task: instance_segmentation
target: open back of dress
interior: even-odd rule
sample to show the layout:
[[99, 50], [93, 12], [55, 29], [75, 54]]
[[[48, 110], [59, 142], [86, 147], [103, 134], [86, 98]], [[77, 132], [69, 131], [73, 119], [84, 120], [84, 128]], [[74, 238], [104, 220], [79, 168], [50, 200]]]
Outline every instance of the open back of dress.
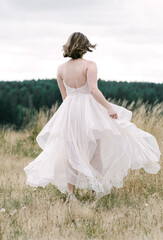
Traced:
[[123, 187], [123, 178], [126, 176], [129, 169], [135, 169], [144, 168], [144, 170], [152, 174], [156, 174], [160, 170], [160, 166], [158, 162], [160, 157], [160, 151], [156, 140], [154, 136], [138, 128], [131, 122], [132, 112], [123, 107], [112, 104], [118, 115], [118, 119], [114, 119], [109, 116], [106, 109], [100, 104], [96, 100], [90, 93], [87, 83], [79, 88], [73, 88], [69, 86], [64, 82], [67, 94], [67, 96], [58, 109], [44, 127], [36, 138], [37, 142], [43, 151], [39, 154], [37, 158], [27, 165], [24, 169], [27, 175], [27, 179], [26, 183], [32, 186], [45, 186], [49, 183], [55, 184], [62, 193], [67, 193], [67, 182], [74, 184], [76, 188], [85, 189], [93, 189], [99, 198], [109, 193], [113, 185], [118, 188]]

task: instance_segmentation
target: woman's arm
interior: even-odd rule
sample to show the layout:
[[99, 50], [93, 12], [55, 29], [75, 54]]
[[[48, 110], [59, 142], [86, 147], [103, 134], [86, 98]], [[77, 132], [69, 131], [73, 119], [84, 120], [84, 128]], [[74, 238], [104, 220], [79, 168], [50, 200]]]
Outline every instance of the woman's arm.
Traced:
[[97, 82], [97, 67], [95, 62], [91, 61], [89, 61], [87, 68], [87, 80], [89, 88], [90, 91], [94, 98], [102, 105], [106, 108], [109, 114], [112, 118], [118, 118], [118, 116], [116, 112], [111, 105], [105, 98], [101, 91], [98, 89]]
[[63, 80], [61, 76], [61, 65], [59, 65], [57, 71], [57, 81], [59, 88], [60, 91], [62, 96], [62, 100], [64, 101], [64, 99], [65, 99], [67, 95], [66, 90], [64, 85]]

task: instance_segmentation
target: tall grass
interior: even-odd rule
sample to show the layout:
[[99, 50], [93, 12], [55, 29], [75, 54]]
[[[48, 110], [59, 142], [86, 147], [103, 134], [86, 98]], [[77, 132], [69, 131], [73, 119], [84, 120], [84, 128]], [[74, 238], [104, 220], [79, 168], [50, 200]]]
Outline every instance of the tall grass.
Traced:
[[[38, 133], [51, 117], [57, 109], [57, 105], [55, 105], [49, 110], [36, 112], [32, 119], [28, 120], [28, 125], [22, 130], [17, 132], [10, 128], [3, 127], [0, 131], [0, 211], [0, 239], [8, 240], [17, 239], [25, 240], [84, 239], [88, 239], [131, 240], [159, 240], [163, 239], [163, 172], [163, 161], [162, 154], [160, 161], [161, 169], [158, 174], [148, 174], [142, 169], [130, 171], [124, 179], [124, 186], [120, 189], [113, 188], [110, 194], [97, 201], [93, 196], [91, 191], [75, 189], [75, 193], [79, 201], [75, 205], [66, 206], [63, 204], [66, 198], [56, 187], [50, 184], [44, 188], [41, 187], [33, 188], [25, 184], [26, 178], [23, 168], [39, 154], [41, 150], [37, 144], [35, 138]], [[163, 151], [163, 103], [157, 103], [153, 106], [140, 102], [130, 104], [127, 108], [133, 111], [132, 121], [140, 128], [153, 134], [157, 139], [161, 152]], [[127, 106], [127, 101], [122, 101], [121, 106]]]

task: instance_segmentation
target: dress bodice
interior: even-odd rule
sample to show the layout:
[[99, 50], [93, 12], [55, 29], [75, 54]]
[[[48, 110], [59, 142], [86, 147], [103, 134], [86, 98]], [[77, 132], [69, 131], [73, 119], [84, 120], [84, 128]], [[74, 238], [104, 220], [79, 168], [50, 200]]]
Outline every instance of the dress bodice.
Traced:
[[63, 82], [65, 86], [67, 95], [74, 95], [79, 94], [77, 95], [84, 94], [91, 94], [88, 87], [88, 83], [87, 82], [82, 86], [78, 88], [73, 88], [69, 86], [64, 82], [66, 81], [63, 81]]

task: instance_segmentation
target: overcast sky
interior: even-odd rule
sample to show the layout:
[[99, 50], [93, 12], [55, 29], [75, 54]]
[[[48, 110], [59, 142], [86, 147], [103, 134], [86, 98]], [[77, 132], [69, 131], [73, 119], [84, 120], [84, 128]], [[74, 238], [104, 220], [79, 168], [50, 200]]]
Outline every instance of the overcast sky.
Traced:
[[2, 0], [0, 8], [0, 80], [15, 80], [52, 78], [56, 78], [57, 65], [70, 59], [63, 57], [62, 46], [67, 40], [70, 34], [77, 31], [85, 34], [92, 44], [97, 43], [98, 45], [92, 53], [85, 54], [83, 58], [92, 60], [96, 62], [98, 67], [98, 78], [105, 80], [140, 81], [163, 82], [163, 0], [65, 0]]

